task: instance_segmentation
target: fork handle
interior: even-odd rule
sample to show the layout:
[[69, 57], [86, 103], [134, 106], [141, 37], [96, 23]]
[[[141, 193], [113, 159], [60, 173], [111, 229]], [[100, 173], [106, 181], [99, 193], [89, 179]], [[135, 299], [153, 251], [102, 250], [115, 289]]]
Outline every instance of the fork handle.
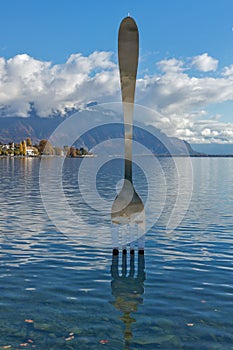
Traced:
[[128, 16], [122, 20], [119, 30], [118, 37], [118, 56], [122, 98], [124, 115], [124, 126], [125, 148], [125, 179], [129, 180], [132, 184], [132, 138], [133, 124], [134, 102], [136, 79], [138, 63], [139, 41], [139, 35], [137, 26], [135, 22], [132, 18]]

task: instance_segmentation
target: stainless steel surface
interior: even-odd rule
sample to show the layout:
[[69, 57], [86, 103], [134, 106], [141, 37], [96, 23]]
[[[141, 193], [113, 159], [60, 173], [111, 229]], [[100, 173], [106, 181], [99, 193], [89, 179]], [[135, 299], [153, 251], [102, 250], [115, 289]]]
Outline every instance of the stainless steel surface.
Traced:
[[119, 30], [118, 39], [118, 55], [120, 76], [122, 100], [124, 115], [125, 139], [125, 164], [124, 181], [122, 189], [114, 201], [111, 214], [112, 223], [117, 224], [135, 224], [143, 226], [145, 221], [144, 212], [144, 206], [142, 201], [134, 188], [132, 178], [132, 139], [133, 123], [134, 103], [136, 79], [138, 63], [139, 43], [139, 38], [138, 29], [134, 19], [128, 16], [122, 20]]

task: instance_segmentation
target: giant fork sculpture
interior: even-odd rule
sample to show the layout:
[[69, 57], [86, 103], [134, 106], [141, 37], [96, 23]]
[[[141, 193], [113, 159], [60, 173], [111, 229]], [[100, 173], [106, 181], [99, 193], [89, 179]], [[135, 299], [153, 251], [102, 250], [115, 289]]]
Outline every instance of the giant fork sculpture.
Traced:
[[[124, 180], [122, 189], [115, 199], [112, 206], [111, 216], [113, 227], [113, 242], [115, 255], [116, 253], [117, 255], [119, 243], [117, 241], [116, 236], [120, 226], [130, 226], [133, 230], [140, 229], [144, 235], [145, 225], [145, 215], [143, 202], [135, 190], [133, 185], [132, 176], [132, 138], [133, 124], [134, 102], [135, 91], [138, 62], [139, 40], [138, 28], [133, 18], [129, 17], [129, 16], [122, 20], [119, 30], [118, 39], [118, 54], [121, 88], [122, 99], [124, 115], [125, 141], [125, 159]], [[142, 237], [138, 248], [140, 253], [143, 253], [144, 245]], [[123, 253], [126, 253], [126, 247], [127, 241], [123, 238]], [[134, 250], [131, 239], [131, 253]]]

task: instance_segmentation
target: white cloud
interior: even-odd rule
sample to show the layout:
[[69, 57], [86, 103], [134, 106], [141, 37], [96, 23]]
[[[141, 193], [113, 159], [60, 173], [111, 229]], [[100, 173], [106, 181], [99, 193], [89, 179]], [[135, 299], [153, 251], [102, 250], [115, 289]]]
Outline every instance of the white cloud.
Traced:
[[178, 60], [174, 58], [171, 59], [159, 61], [157, 64], [161, 71], [165, 72], [165, 73], [169, 72], [169, 73], [173, 72], [174, 73], [180, 72], [184, 69], [183, 68], [184, 63], [180, 60]]
[[[45, 117], [51, 115], [55, 110], [65, 114], [66, 108], [81, 107], [90, 101], [107, 102], [113, 102], [120, 101], [120, 88], [118, 68], [112, 58], [112, 54], [108, 52], [95, 52], [87, 56], [76, 54], [71, 55], [65, 63], [54, 65], [50, 62], [44, 62], [24, 54], [8, 59], [0, 58], [0, 107], [5, 115], [11, 116], [15, 115], [27, 117], [31, 107], [29, 103], [33, 101], [38, 114]], [[137, 80], [136, 102], [157, 111], [160, 117], [156, 120], [151, 115], [146, 121], [144, 116], [139, 116], [142, 122], [158, 126], [169, 135], [176, 136], [191, 142], [233, 142], [233, 123], [225, 123], [219, 114], [209, 115], [207, 111], [208, 106], [226, 101], [233, 100], [233, 65], [224, 69], [222, 75], [196, 77], [192, 75], [188, 61], [173, 59], [159, 61], [157, 65], [161, 71], [151, 76], [144, 76]], [[206, 54], [194, 57], [192, 61], [204, 72], [217, 69], [217, 61]]]
[[223, 76], [228, 76], [226, 77], [230, 76], [233, 76], [233, 65], [229, 66], [231, 67], [225, 67], [223, 72]]
[[172, 60], [168, 60], [167, 64], [164, 60], [157, 65], [161, 68], [163, 75], [149, 77], [138, 80], [138, 102], [156, 110], [164, 116], [169, 119], [169, 123], [161, 125], [158, 121], [150, 121], [156, 126], [161, 127], [168, 134], [182, 138], [190, 142], [217, 142], [222, 143], [229, 142], [233, 142], [233, 138], [231, 132], [233, 129], [233, 123], [223, 123], [219, 114], [213, 115], [209, 115], [206, 109], [209, 105], [223, 102], [233, 100], [233, 81], [230, 76], [216, 77], [201, 77], [199, 78], [191, 76], [187, 72], [185, 62]]
[[115, 64], [111, 59], [112, 54], [109, 52], [95, 52], [86, 57], [80, 54], [75, 54], [71, 55], [65, 64], [54, 65], [50, 62], [45, 62], [37, 60], [25, 54], [18, 55], [7, 60], [0, 58], [0, 106], [6, 107], [4, 112], [10, 115], [17, 115], [26, 117], [30, 110], [30, 102], [34, 102], [35, 108], [40, 116], [46, 116], [50, 115], [55, 111], [63, 112], [68, 107], [79, 107], [86, 103], [90, 100], [101, 99], [116, 93], [115, 84], [118, 78], [118, 72]]
[[195, 68], [203, 72], [216, 71], [216, 70], [218, 66], [218, 60], [213, 58], [206, 53], [204, 53], [204, 54], [196, 56], [192, 59], [192, 65], [196, 67]]

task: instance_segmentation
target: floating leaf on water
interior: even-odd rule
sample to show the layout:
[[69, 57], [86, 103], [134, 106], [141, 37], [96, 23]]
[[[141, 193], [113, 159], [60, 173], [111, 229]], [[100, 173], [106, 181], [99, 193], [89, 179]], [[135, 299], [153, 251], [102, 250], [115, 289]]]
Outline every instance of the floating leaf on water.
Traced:
[[74, 338], [73, 334], [72, 336], [70, 336], [64, 339], [67, 341], [70, 341], [74, 339]]
[[23, 322], [29, 323], [33, 323], [35, 321], [31, 319], [25, 319], [26, 320]]

